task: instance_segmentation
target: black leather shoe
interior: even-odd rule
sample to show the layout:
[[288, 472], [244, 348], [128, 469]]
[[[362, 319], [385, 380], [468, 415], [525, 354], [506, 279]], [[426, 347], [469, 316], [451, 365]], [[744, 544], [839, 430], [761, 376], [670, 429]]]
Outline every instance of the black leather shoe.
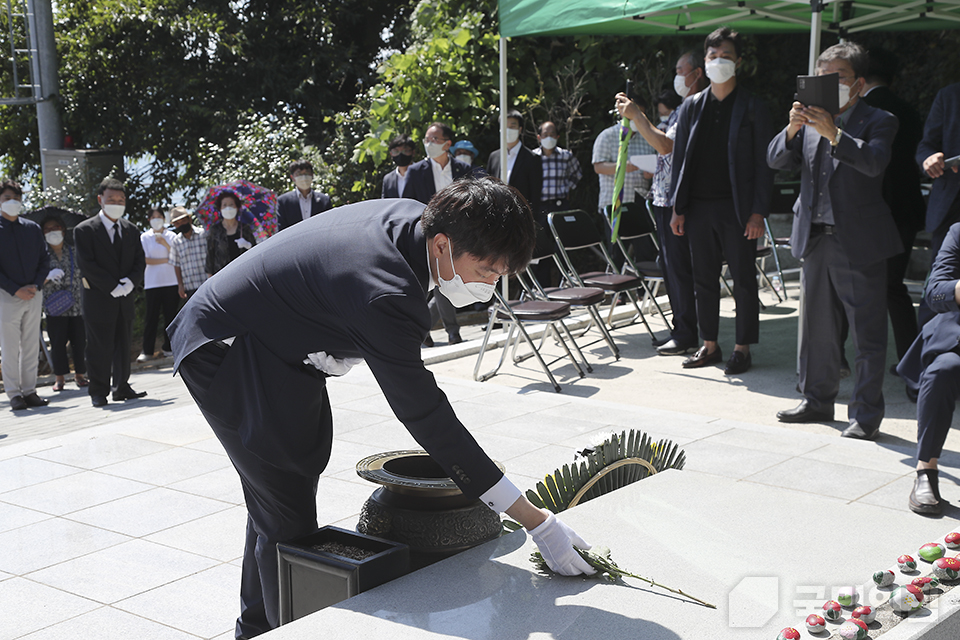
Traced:
[[713, 352], [708, 352], [707, 347], [703, 346], [698, 349], [694, 355], [684, 360], [682, 364], [683, 368], [698, 368], [708, 366], [722, 361], [722, 352], [718, 346]]
[[800, 423], [829, 422], [833, 421], [833, 412], [817, 411], [812, 408], [807, 400], [803, 400], [798, 406], [793, 409], [784, 410], [777, 413], [777, 417], [779, 421], [789, 423]]
[[128, 387], [127, 389], [113, 391], [112, 398], [114, 402], [124, 401], [128, 400], [141, 398], [146, 396], [148, 392], [137, 392]]
[[938, 470], [928, 470], [918, 471], [914, 486], [909, 497], [909, 509], [916, 513], [926, 515], [940, 515], [943, 509], [942, 502], [939, 497], [937, 487], [933, 485], [938, 479]]
[[28, 408], [28, 406], [26, 402], [22, 396], [19, 395], [14, 397], [10, 400], [11, 409], [15, 411], [20, 410], [24, 410]]
[[98, 396], [94, 395], [96, 396], [91, 396], [91, 401], [93, 406], [98, 408], [106, 406], [108, 403], [106, 396]]
[[726, 365], [724, 373], [727, 375], [736, 375], [744, 373], [749, 370], [752, 364], [751, 354], [749, 352], [745, 354], [740, 351], [734, 350]]
[[847, 428], [841, 433], [841, 437], [865, 440], [875, 440], [879, 433], [879, 426], [872, 429], [863, 426], [855, 420], [852, 420]]
[[39, 395], [35, 392], [23, 397], [25, 402], [28, 407], [41, 407], [49, 405], [49, 401], [38, 396]]
[[448, 337], [448, 345], [455, 345], [463, 342], [462, 338], [459, 334], [455, 334]]
[[698, 348], [696, 344], [681, 345], [671, 338], [657, 347], [657, 354], [665, 356], [675, 356], [694, 354]]
[[431, 336], [428, 334], [424, 340], [422, 344], [422, 346], [426, 348], [430, 348], [434, 346], [434, 342]]

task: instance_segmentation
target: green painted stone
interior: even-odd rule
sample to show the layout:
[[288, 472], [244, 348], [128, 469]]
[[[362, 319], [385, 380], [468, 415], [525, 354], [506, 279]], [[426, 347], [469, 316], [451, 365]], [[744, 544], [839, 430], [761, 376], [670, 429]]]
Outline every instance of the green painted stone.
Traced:
[[931, 563], [936, 560], [944, 556], [946, 551], [945, 547], [939, 543], [927, 543], [920, 547], [919, 552], [919, 556], [924, 560]]

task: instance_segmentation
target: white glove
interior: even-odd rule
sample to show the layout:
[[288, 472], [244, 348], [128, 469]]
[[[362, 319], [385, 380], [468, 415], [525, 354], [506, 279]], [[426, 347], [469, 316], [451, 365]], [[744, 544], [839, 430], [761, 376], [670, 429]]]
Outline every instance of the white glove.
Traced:
[[568, 526], [556, 518], [551, 512], [543, 523], [529, 532], [539, 549], [548, 566], [558, 574], [570, 576], [581, 574], [592, 575], [596, 571], [572, 548], [575, 546], [583, 550], [588, 550], [592, 547], [587, 543]]
[[244, 249], [250, 249], [254, 246], [250, 242], [245, 239], [241, 237], [235, 240], [235, 242], [239, 248]]
[[126, 296], [133, 292], [134, 288], [134, 285], [130, 279], [125, 277], [120, 280], [121, 285], [123, 285], [123, 291], [121, 295]]
[[46, 279], [52, 281], [57, 282], [65, 275], [65, 271], [59, 268], [55, 268], [50, 270], [48, 274]]
[[111, 297], [117, 298], [121, 297], [125, 295], [124, 290], [125, 292], [125, 285], [121, 283], [116, 286], [110, 293]]
[[303, 362], [331, 376], [341, 376], [345, 374], [354, 366], [362, 362], [362, 358], [352, 358], [338, 359], [328, 355], [323, 351], [308, 354]]

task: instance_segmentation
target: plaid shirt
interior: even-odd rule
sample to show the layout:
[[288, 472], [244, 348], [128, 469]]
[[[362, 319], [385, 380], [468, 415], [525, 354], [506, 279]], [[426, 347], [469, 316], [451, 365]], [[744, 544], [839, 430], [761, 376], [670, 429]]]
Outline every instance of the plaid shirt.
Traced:
[[[653, 206], [670, 207], [669, 196], [672, 166], [672, 153], [658, 155], [651, 191]], [[676, 124], [679, 114], [679, 107], [669, 114], [667, 121], [658, 126], [670, 140], [674, 140], [676, 136]]]
[[[615, 124], [601, 132], [594, 143], [591, 163], [608, 162], [616, 162], [619, 150], [620, 138], [620, 124]], [[649, 189], [650, 181], [643, 177], [643, 171], [625, 172], [624, 189], [622, 202], [628, 203], [634, 202], [638, 191], [644, 199]], [[598, 205], [600, 211], [612, 205], [614, 186], [614, 176], [598, 174], [600, 189]], [[628, 145], [628, 156], [657, 154], [655, 150], [641, 135], [634, 133]]]
[[176, 267], [180, 267], [184, 288], [188, 292], [196, 291], [206, 279], [205, 265], [207, 254], [206, 237], [205, 232], [194, 226], [190, 239], [182, 234], [178, 234], [174, 241], [170, 252], [169, 263]]
[[538, 146], [533, 152], [536, 155], [541, 156], [543, 172], [541, 201], [557, 200], [567, 198], [571, 189], [575, 188], [582, 176], [582, 171], [578, 161], [574, 154], [568, 150], [556, 146], [550, 156], [543, 155], [542, 148]]

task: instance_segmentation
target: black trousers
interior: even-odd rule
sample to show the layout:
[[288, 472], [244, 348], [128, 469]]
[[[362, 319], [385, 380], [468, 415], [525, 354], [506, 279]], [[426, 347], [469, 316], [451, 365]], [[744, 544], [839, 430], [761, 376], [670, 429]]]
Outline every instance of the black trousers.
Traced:
[[689, 239], [698, 321], [701, 339], [716, 342], [719, 330], [720, 282], [723, 259], [727, 262], [733, 281], [733, 289], [736, 306], [736, 344], [745, 345], [759, 342], [759, 304], [756, 271], [756, 240], [748, 240], [744, 234], [744, 228], [737, 216], [732, 200], [692, 200], [685, 216], [685, 233]]
[[[152, 288], [144, 290], [146, 307], [145, 311], [143, 337], [141, 353], [151, 356], [155, 353], [155, 344], [160, 312], [162, 311], [164, 318], [163, 328], [170, 324], [177, 313], [180, 299], [177, 285]], [[170, 341], [164, 328], [162, 350], [167, 352], [171, 351]]]
[[939, 458], [951, 426], [957, 399], [960, 395], [960, 356], [955, 352], [947, 352], [938, 355], [923, 371], [920, 378], [917, 405], [918, 431], [917, 442], [917, 456], [920, 461], [929, 462], [931, 458]]
[[660, 246], [659, 262], [663, 273], [672, 312], [673, 326], [671, 337], [680, 345], [693, 345], [698, 342], [696, 305], [693, 274], [688, 236], [676, 236], [670, 227], [672, 208], [653, 206]]
[[902, 358], [918, 335], [917, 315], [907, 288], [903, 281], [909, 264], [912, 251], [912, 245], [916, 236], [916, 231], [900, 230], [900, 238], [905, 249], [902, 253], [887, 259], [887, 308], [894, 337], [898, 361]]
[[86, 346], [85, 353], [90, 383], [89, 396], [107, 396], [111, 389], [128, 390], [131, 365], [130, 349], [132, 337], [132, 318], [127, 317], [119, 311], [106, 317], [92, 319], [89, 313], [84, 318], [86, 330]]
[[68, 375], [70, 370], [67, 347], [68, 341], [71, 347], [72, 355], [76, 374], [86, 374], [86, 364], [84, 353], [86, 340], [83, 316], [46, 316], [46, 328], [50, 343], [50, 351], [54, 374], [58, 376]]
[[[217, 376], [245, 375], [242, 371], [220, 370], [227, 349], [209, 342], [184, 358], [179, 368], [179, 372], [190, 393], [221, 443], [239, 475], [248, 512], [240, 594], [241, 612], [236, 624], [236, 638], [252, 638], [279, 626], [279, 583], [276, 544], [314, 532], [317, 528], [316, 497], [319, 475], [305, 476], [267, 463], [244, 446], [236, 427], [222, 420], [206, 406], [207, 391]], [[325, 385], [322, 390], [325, 410], [320, 418], [332, 430], [332, 416]]]

